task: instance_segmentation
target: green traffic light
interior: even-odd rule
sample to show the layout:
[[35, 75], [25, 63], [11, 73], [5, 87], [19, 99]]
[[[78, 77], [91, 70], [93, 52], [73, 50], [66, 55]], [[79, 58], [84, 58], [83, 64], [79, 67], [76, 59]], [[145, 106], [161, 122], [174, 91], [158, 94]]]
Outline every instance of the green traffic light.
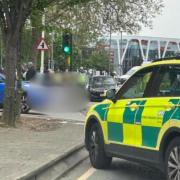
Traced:
[[65, 48], [64, 46], [64, 52], [66, 53], [70, 53], [70, 47], [66, 46]]

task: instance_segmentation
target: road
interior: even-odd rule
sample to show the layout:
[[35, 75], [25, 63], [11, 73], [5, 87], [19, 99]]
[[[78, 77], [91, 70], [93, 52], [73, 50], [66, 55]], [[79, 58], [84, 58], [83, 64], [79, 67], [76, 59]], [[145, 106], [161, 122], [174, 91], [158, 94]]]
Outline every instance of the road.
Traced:
[[109, 170], [97, 170], [91, 167], [89, 160], [89, 159], [83, 162], [63, 177], [58, 180], [76, 180], [74, 179], [81, 180], [133, 180], [165, 180], [165, 178], [162, 173], [155, 169], [152, 169], [148, 167], [138, 164], [123, 160], [115, 158]]

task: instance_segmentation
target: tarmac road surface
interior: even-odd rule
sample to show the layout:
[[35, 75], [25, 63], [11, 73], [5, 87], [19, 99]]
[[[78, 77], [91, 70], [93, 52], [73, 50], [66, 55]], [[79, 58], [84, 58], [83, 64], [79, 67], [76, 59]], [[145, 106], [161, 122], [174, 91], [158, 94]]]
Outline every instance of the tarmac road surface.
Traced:
[[128, 161], [115, 158], [114, 158], [111, 166], [110, 169], [104, 170], [97, 170], [91, 167], [89, 159], [83, 162], [67, 174], [62, 178], [59, 180], [76, 180], [74, 179], [81, 180], [165, 180], [165, 178], [163, 174], [159, 171], [157, 169], [153, 169], [146, 166], [135, 163]]

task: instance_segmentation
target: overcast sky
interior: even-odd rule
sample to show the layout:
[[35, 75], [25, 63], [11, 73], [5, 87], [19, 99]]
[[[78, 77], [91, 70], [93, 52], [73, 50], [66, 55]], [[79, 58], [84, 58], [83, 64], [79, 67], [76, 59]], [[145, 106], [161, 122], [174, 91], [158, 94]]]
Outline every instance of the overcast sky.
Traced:
[[176, 38], [180, 38], [180, 0], [164, 0], [165, 7], [164, 8], [162, 14], [155, 18], [153, 22], [153, 29], [145, 28], [143, 28], [139, 35], [147, 36], [164, 37]]

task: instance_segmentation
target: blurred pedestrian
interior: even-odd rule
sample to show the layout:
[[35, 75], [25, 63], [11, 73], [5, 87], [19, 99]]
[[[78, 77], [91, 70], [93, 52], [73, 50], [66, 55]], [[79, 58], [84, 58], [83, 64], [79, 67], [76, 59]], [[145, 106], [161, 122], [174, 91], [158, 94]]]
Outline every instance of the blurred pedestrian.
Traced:
[[27, 66], [26, 62], [25, 64], [24, 62], [21, 67], [22, 75], [23, 80], [26, 80]]
[[0, 72], [1, 74], [5, 74], [4, 69], [3, 67], [0, 67]]
[[34, 66], [32, 62], [29, 62], [28, 65], [28, 69], [26, 75], [26, 81], [30, 81], [34, 79], [36, 75], [36, 71]]

